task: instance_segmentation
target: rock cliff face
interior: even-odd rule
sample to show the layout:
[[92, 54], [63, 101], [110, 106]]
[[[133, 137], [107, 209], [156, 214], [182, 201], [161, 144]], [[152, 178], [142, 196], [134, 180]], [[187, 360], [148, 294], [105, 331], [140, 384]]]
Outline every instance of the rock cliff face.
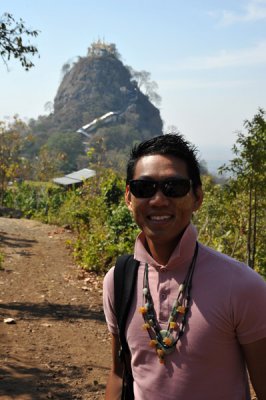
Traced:
[[[115, 126], [120, 131], [130, 132], [134, 131], [133, 140], [155, 136], [162, 133], [162, 122], [159, 111], [149, 100], [149, 98], [140, 91], [132, 77], [128, 69], [113, 52], [109, 50], [108, 45], [96, 48], [90, 48], [87, 57], [80, 58], [65, 75], [58, 89], [54, 102], [54, 113], [49, 116], [49, 126], [56, 131], [76, 131], [80, 128], [107, 113], [114, 112], [116, 116], [115, 120], [113, 119], [111, 124], [104, 126], [104, 135], [108, 135], [108, 127], [112, 127], [112, 135], [115, 136]], [[99, 135], [99, 129], [91, 129], [91, 135]]]

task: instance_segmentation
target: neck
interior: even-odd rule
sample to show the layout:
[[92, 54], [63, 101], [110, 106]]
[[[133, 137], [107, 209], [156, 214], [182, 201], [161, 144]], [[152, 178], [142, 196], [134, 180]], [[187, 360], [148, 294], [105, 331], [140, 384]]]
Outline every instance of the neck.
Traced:
[[182, 231], [175, 239], [175, 240], [169, 243], [155, 242], [154, 241], [149, 239], [150, 238], [146, 238], [146, 248], [147, 250], [156, 262], [161, 265], [166, 265], [168, 262], [173, 252], [180, 241], [182, 237], [184, 231]]

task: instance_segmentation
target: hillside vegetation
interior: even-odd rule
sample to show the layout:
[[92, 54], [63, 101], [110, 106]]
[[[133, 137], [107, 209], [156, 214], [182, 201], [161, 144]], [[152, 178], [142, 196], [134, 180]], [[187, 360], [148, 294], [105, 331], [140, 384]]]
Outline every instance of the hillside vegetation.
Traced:
[[[80, 265], [89, 270], [101, 273], [107, 270], [114, 262], [117, 255], [133, 251], [134, 242], [138, 229], [132, 220], [124, 201], [125, 179], [118, 173], [111, 169], [98, 165], [96, 176], [85, 182], [80, 188], [69, 190], [48, 183], [19, 183], [5, 191], [4, 202], [6, 206], [22, 210], [26, 217], [38, 219], [45, 222], [69, 226], [76, 234], [72, 243], [74, 254]], [[266, 277], [265, 231], [264, 227], [266, 203], [265, 161], [266, 157], [265, 151], [266, 147], [265, 138], [266, 127], [265, 114], [264, 110], [260, 110], [251, 121], [246, 121], [245, 126], [246, 130], [245, 135], [240, 133], [234, 148], [235, 158], [222, 170], [231, 172], [231, 178], [222, 184], [217, 184], [212, 177], [207, 175], [203, 176], [204, 201], [202, 207], [194, 216], [193, 221], [199, 230], [199, 239], [206, 244], [246, 263]]]

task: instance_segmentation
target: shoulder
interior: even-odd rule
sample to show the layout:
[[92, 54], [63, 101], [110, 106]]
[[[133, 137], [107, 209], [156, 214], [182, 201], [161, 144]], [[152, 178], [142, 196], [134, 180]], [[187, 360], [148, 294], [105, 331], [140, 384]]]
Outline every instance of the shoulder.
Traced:
[[224, 309], [225, 315], [228, 315], [240, 343], [249, 343], [266, 337], [266, 324], [265, 320], [266, 296], [266, 283], [261, 276], [247, 265], [204, 245], [200, 244], [199, 259], [199, 274], [201, 281], [205, 283], [211, 292], [214, 293], [213, 301], [219, 301], [226, 305]]
[[199, 244], [199, 258], [200, 268], [204, 274], [214, 278], [217, 283], [222, 284], [223, 281], [229, 289], [230, 286], [233, 291], [237, 290], [247, 292], [247, 289], [258, 289], [265, 293], [266, 289], [266, 283], [260, 275], [246, 264], [202, 244]]
[[231, 257], [214, 249], [199, 243], [199, 257], [201, 262], [207, 265], [211, 266], [216, 269], [216, 273], [220, 268], [223, 273], [227, 271], [240, 273], [241, 271], [244, 275], [253, 276], [258, 276], [262, 279], [257, 272], [253, 270], [245, 263]]
[[114, 266], [110, 268], [106, 274], [103, 281], [103, 291], [104, 293], [108, 293], [113, 292], [114, 288], [114, 268], [115, 268]]
[[232, 266], [237, 267], [235, 268], [244, 267], [249, 267], [244, 263], [239, 261], [227, 255], [207, 246], [202, 244], [203, 243], [199, 243], [200, 255], [204, 261], [215, 263], [215, 265]]
[[103, 306], [105, 317], [107, 323], [108, 329], [112, 334], [117, 334], [118, 332], [114, 300], [114, 281], [113, 277], [114, 273], [114, 267], [112, 267], [106, 274], [104, 278], [103, 285]]

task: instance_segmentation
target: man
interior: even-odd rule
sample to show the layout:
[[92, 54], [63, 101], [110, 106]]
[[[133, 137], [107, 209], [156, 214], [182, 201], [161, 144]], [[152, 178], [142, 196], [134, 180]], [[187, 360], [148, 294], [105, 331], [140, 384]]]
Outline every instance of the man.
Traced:
[[[134, 395], [136, 400], [245, 400], [250, 399], [246, 369], [246, 365], [259, 400], [266, 400], [266, 285], [262, 278], [247, 266], [197, 242], [197, 233], [191, 222], [192, 215], [201, 206], [203, 195], [198, 162], [193, 147], [184, 140], [182, 136], [169, 134], [153, 138], [133, 148], [128, 165], [125, 201], [141, 231], [135, 243], [134, 258], [140, 261], [136, 286], [127, 321], [125, 332], [131, 355], [131, 364], [134, 381]], [[106, 390], [106, 400], [115, 400], [121, 397], [122, 374], [123, 368], [118, 356], [120, 344], [114, 310], [113, 267], [107, 274], [104, 281], [104, 309], [108, 327], [112, 335], [113, 363]]]

